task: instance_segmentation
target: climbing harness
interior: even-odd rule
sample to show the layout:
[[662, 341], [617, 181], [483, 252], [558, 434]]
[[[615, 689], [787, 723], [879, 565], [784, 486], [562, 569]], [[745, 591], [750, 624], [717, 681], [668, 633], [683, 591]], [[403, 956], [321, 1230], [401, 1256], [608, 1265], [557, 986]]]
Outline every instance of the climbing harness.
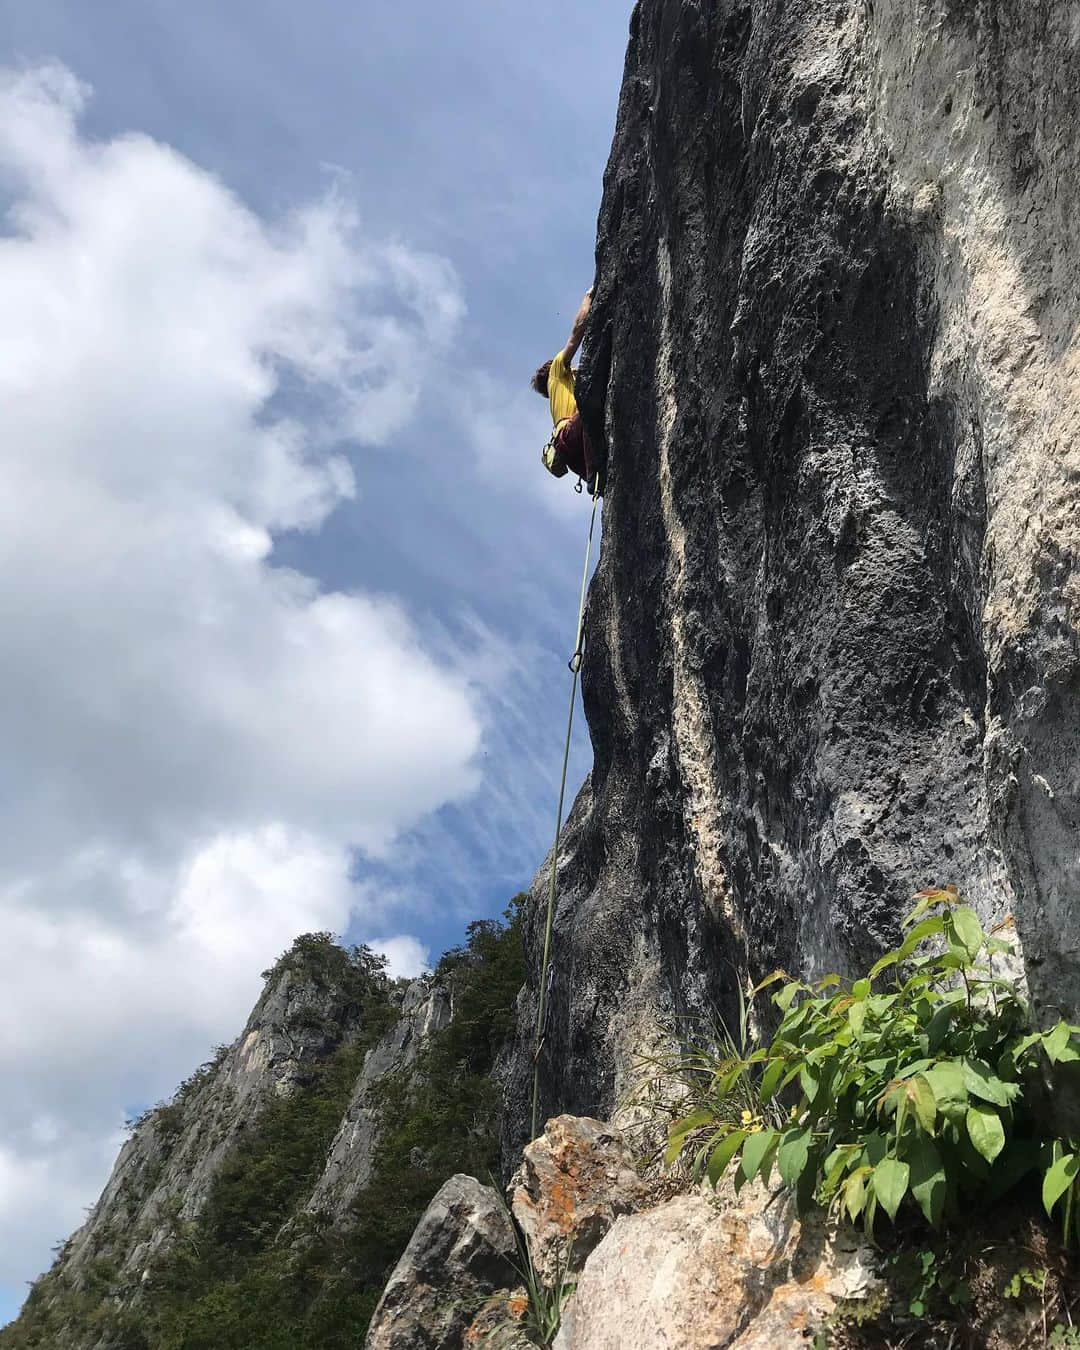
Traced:
[[[558, 479], [569, 473], [569, 467], [564, 449], [560, 443], [561, 434], [571, 420], [570, 418], [563, 418], [554, 424], [551, 436], [541, 452], [541, 460], [546, 470]], [[581, 494], [587, 482], [579, 475], [574, 487], [574, 492]], [[593, 495], [597, 495], [594, 488], [589, 488]]]
[[581, 588], [575, 648], [568, 665], [572, 678], [560, 784], [554, 842], [551, 857], [550, 881], [546, 912], [533, 1063], [531, 1130], [530, 1139], [536, 1139], [538, 1132], [540, 1059], [546, 1035], [546, 1019], [554, 972], [549, 961], [556, 895], [558, 860], [577, 684], [583, 656], [587, 586], [597, 508], [601, 494], [597, 486], [594, 491]]

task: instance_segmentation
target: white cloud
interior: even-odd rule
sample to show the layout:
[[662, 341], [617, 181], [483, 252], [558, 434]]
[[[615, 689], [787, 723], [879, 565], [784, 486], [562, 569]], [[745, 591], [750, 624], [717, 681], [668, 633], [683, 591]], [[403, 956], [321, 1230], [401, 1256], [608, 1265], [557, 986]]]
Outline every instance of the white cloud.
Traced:
[[[94, 143], [77, 126], [87, 91], [62, 67], [0, 75], [0, 197], [9, 203], [0, 243], [0, 567], [7, 581], [0, 595], [0, 737], [5, 747], [0, 820], [0, 1075], [0, 1283], [20, 1281], [47, 1263], [47, 1243], [68, 1233], [103, 1178], [121, 1109], [166, 1093], [217, 1040], [234, 1036], [258, 989], [258, 973], [300, 930], [343, 930], [359, 897], [348, 876], [352, 848], [384, 858], [403, 829], [473, 789], [480, 729], [474, 696], [454, 660], [431, 650], [389, 597], [322, 592], [312, 579], [273, 565], [275, 532], [318, 529], [335, 506], [358, 490], [340, 442], [379, 443], [404, 424], [464, 313], [459, 284], [445, 261], [365, 238], [351, 209], [334, 195], [275, 223], [260, 219], [210, 175], [166, 146], [138, 134]], [[428, 952], [404, 934], [383, 944], [396, 969], [408, 973], [425, 965]]]
[[370, 944], [374, 950], [387, 958], [388, 964], [388, 973], [395, 978], [414, 978], [431, 969], [431, 951], [410, 935], [400, 935], [380, 941], [375, 941]]

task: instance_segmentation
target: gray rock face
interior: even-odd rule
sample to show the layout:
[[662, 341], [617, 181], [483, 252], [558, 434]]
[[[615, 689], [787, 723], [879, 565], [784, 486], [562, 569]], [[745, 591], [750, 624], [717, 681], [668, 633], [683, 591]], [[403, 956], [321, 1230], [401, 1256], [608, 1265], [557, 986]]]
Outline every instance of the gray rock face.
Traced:
[[467, 1330], [482, 1311], [492, 1293], [512, 1285], [516, 1276], [511, 1263], [516, 1248], [508, 1215], [495, 1192], [470, 1177], [460, 1174], [451, 1177], [432, 1200], [386, 1287], [371, 1322], [365, 1344], [367, 1350], [455, 1350], [464, 1345]]
[[373, 1098], [374, 1089], [390, 1074], [411, 1067], [428, 1037], [450, 1024], [451, 1004], [449, 992], [441, 986], [418, 980], [410, 985], [404, 997], [400, 1019], [368, 1053], [341, 1125], [329, 1151], [325, 1168], [307, 1204], [308, 1211], [333, 1219], [341, 1219], [357, 1195], [370, 1181], [377, 1137], [377, 1115]]
[[[1080, 1006], [1080, 574], [1080, 259], [1070, 221], [1080, 192], [1079, 0], [715, 0], [642, 0], [636, 7], [599, 224], [596, 291], [578, 393], [591, 434], [610, 451], [601, 560], [591, 590], [583, 692], [596, 763], [572, 813], [562, 859], [541, 1111], [607, 1115], [633, 1076], [633, 1051], [654, 1037], [656, 1013], [734, 1012], [733, 982], [781, 965], [806, 973], [852, 970], [894, 941], [910, 892], [928, 883], [954, 881], [987, 919], [1014, 913], [1037, 1005]], [[508, 1159], [527, 1138], [536, 973], [509, 1077]], [[547, 867], [533, 889], [530, 967], [537, 971]]]

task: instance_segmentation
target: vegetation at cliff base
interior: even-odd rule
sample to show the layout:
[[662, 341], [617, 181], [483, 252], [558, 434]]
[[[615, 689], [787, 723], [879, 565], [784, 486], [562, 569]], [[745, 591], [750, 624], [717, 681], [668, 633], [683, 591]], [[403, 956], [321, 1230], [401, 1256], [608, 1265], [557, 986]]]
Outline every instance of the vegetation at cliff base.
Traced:
[[[83, 1289], [69, 1288], [54, 1272], [37, 1283], [18, 1322], [0, 1332], [2, 1350], [100, 1343], [115, 1350], [357, 1350], [384, 1284], [422, 1212], [443, 1181], [457, 1170], [483, 1176], [497, 1168], [501, 1099], [490, 1073], [508, 1033], [525, 971], [517, 902], [500, 921], [472, 923], [465, 944], [445, 954], [431, 978], [450, 989], [455, 1013], [448, 1026], [430, 1037], [413, 1066], [381, 1082], [376, 1093], [377, 1144], [371, 1177], [343, 1222], [305, 1209], [368, 1051], [399, 1016], [401, 987], [386, 977], [382, 960], [363, 947], [347, 953], [324, 934], [302, 937], [266, 976], [271, 983], [292, 967], [334, 986], [338, 1007], [355, 1015], [361, 1032], [344, 1037], [289, 1095], [271, 1100], [246, 1129], [218, 1170], [196, 1220], [186, 1223], [177, 1210], [164, 1218], [171, 1230], [141, 1289], [124, 1284], [119, 1262], [139, 1238], [129, 1232], [116, 1234], [95, 1262], [99, 1277]], [[183, 1105], [196, 1112], [200, 1103], [187, 1094]], [[155, 1112], [142, 1124], [156, 1128]], [[167, 1115], [175, 1102], [154, 1109]]]
[[[1062, 1132], [1055, 1113], [1079, 1085], [1080, 1027], [1061, 1020], [1038, 1030], [1017, 982], [1014, 948], [1000, 929], [988, 934], [951, 887], [923, 891], [905, 921], [906, 939], [853, 982], [831, 974], [809, 985], [777, 971], [756, 987], [754, 997], [770, 988], [780, 1023], [768, 1044], [753, 1048], [745, 1029], [711, 1056], [699, 1048], [681, 1063], [688, 1096], [669, 1133], [666, 1161], [686, 1160], [693, 1175], [717, 1183], [732, 1170], [736, 1191], [754, 1178], [789, 1189], [802, 1209], [825, 1207], [841, 1222], [860, 1222], [870, 1239], [888, 1238], [887, 1278], [907, 1319], [969, 1319], [974, 1289], [985, 1305], [1040, 1295], [1044, 1319], [1054, 1306], [1068, 1315], [1069, 1249], [1080, 1243], [1080, 1138]], [[1016, 1269], [1005, 1290], [976, 1289], [994, 1241], [995, 1225], [1026, 1234], [1023, 1248], [1040, 1258]], [[880, 1307], [860, 1338], [850, 1324], [825, 1345], [876, 1345], [896, 1307]], [[1037, 1203], [1061, 1233], [1055, 1246], [1032, 1220]], [[972, 1248], [970, 1219], [984, 1214]], [[1007, 1197], [1011, 1209], [994, 1210]]]
[[[810, 986], [776, 971], [754, 993], [779, 985], [772, 999], [782, 1018], [770, 1045], [719, 1060], [691, 1086], [698, 1105], [671, 1128], [668, 1161], [689, 1150], [693, 1169], [716, 1183], [734, 1161], [739, 1184], [758, 1176], [767, 1181], [774, 1169], [804, 1207], [815, 1201], [861, 1223], [872, 1234], [879, 1213], [895, 1219], [902, 1206], [916, 1207], [931, 1226], [940, 1227], [1026, 1183], [1038, 1184], [1047, 1214], [1059, 1218], [1066, 1242], [1080, 1238], [1080, 1140], [1059, 1137], [1048, 1122], [1040, 1085], [1080, 1064], [1080, 1027], [1059, 1020], [1046, 1031], [1033, 1029], [1031, 1013], [1014, 980], [994, 965], [1014, 956], [1011, 942], [985, 932], [976, 914], [949, 888], [924, 891], [907, 918], [904, 944], [879, 959], [864, 978], [849, 982], [831, 974]], [[750, 1082], [758, 1105], [733, 1120], [726, 1103]], [[774, 1115], [786, 1089], [796, 1096], [779, 1122]]]

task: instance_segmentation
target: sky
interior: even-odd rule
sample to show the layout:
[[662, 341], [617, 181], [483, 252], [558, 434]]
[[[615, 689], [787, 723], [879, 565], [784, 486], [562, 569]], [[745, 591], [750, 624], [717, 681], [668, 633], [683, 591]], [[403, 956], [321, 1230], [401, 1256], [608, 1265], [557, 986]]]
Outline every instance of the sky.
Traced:
[[[259, 974], [300, 932], [326, 929], [384, 952], [396, 974], [414, 975], [527, 884], [550, 844], [588, 503], [538, 465], [549, 426], [528, 374], [561, 345], [592, 271], [596, 213], [613, 126], [629, 12], [625, 0], [566, 3], [285, 0], [112, 0], [89, 11], [84, 0], [0, 0], [0, 557], [7, 583], [1, 594], [0, 736], [6, 749], [0, 775], [0, 1323], [101, 1190], [131, 1110], [159, 1099], [241, 1027], [261, 987]], [[590, 752], [579, 718], [570, 788], [587, 773]]]

